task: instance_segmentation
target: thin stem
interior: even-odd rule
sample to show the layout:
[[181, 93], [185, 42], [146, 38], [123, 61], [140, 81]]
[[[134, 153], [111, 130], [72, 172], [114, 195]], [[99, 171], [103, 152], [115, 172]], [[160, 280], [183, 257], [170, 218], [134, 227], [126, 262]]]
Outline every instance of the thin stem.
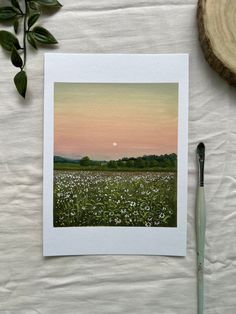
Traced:
[[24, 15], [24, 13], [19, 5], [19, 8], [18, 8], [22, 16]]
[[27, 28], [27, 23], [28, 9], [27, 0], [24, 0], [25, 4], [24, 22], [24, 31], [23, 42], [24, 56], [24, 60], [22, 69], [24, 68], [26, 64], [27, 54], [26, 42]]

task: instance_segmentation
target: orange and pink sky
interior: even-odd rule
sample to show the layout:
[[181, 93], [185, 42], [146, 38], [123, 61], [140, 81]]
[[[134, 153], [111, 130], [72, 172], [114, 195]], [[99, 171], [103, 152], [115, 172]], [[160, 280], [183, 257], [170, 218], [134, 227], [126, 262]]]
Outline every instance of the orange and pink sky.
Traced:
[[172, 153], [177, 153], [178, 99], [178, 84], [174, 83], [136, 84], [60, 83], [55, 83], [54, 90], [55, 94], [54, 103], [54, 155], [58, 155], [73, 158], [80, 158], [83, 156], [88, 156], [94, 160], [112, 160], [124, 157], [136, 157], [146, 155]]

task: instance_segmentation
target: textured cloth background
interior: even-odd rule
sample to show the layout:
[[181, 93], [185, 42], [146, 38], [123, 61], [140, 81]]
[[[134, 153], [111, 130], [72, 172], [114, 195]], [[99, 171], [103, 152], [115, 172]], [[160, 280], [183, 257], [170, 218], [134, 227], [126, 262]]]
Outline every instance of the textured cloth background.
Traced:
[[0, 314], [20, 313], [24, 314], [45, 313], [69, 314], [80, 313], [134, 313], [187, 314], [197, 313], [196, 300], [196, 267], [194, 211], [196, 183], [197, 179], [195, 152], [196, 144], [203, 139], [206, 145], [206, 191], [207, 213], [205, 294], [207, 314], [236, 314], [236, 167], [235, 163], [236, 151], [236, 106], [235, 102], [236, 90], [229, 86], [213, 72], [205, 62], [197, 40], [196, 16], [197, 0], [60, 0], [65, 6], [50, 18], [42, 18], [40, 23], [51, 31], [59, 41], [59, 48], [54, 52], [89, 53], [190, 53], [189, 162], [188, 225], [188, 245], [186, 258], [131, 256], [111, 256], [42, 258], [42, 174], [43, 102], [43, 56], [47, 49], [29, 53], [27, 67], [29, 82], [27, 101], [23, 101], [19, 98], [11, 81], [16, 72], [0, 49], [0, 307]]

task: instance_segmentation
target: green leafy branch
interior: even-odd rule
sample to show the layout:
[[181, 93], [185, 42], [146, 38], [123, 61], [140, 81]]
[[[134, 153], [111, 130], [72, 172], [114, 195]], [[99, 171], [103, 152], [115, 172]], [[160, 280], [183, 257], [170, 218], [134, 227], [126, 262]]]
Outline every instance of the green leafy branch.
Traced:
[[[2, 7], [0, 7], [0, 22], [13, 26], [15, 34], [4, 30], [0, 30], [0, 44], [4, 50], [8, 52], [10, 56], [12, 64], [21, 70], [14, 76], [14, 82], [17, 90], [21, 96], [25, 98], [27, 87], [27, 77], [25, 69], [27, 58], [27, 43], [37, 50], [39, 45], [48, 45], [57, 44], [57, 41], [53, 35], [46, 29], [40, 26], [35, 25], [39, 18], [44, 8], [49, 9], [56, 9], [62, 6], [57, 0], [10, 0], [11, 5]], [[17, 37], [20, 23], [22, 24], [23, 34], [23, 41], [21, 45]]]

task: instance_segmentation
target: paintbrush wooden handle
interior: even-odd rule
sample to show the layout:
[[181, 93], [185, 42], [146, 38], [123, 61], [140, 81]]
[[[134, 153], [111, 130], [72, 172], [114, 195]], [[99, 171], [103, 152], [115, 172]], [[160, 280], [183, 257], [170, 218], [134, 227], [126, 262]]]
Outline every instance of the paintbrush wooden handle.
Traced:
[[197, 283], [198, 289], [197, 287], [198, 297], [198, 314], [203, 314], [204, 312], [204, 260], [205, 244], [205, 240], [206, 218], [206, 213], [205, 202], [204, 187], [199, 186], [201, 187], [198, 187], [197, 195], [196, 214], [196, 225], [197, 247]]

